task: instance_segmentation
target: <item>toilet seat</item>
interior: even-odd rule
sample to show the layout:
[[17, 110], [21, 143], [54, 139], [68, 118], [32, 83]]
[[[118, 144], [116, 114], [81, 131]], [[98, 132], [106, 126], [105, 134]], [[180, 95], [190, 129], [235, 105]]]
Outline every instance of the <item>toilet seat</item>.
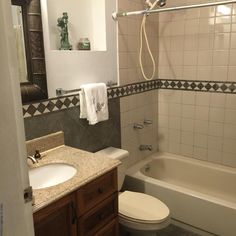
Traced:
[[140, 230], [158, 230], [165, 227], [169, 225], [170, 219], [169, 215], [170, 213], [168, 207], [162, 202], [158, 199], [149, 195], [142, 193], [127, 191], [119, 194], [119, 219], [120, 223], [127, 227]]

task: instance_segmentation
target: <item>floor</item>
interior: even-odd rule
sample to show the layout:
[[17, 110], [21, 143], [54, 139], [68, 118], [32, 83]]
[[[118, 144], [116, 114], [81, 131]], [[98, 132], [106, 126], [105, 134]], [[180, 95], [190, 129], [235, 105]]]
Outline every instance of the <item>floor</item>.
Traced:
[[201, 236], [201, 235], [191, 232], [179, 227], [172, 224], [170, 225], [166, 228], [157, 233], [157, 235], [155, 236]]
[[[170, 225], [166, 228], [164, 229], [159, 231], [155, 236], [202, 236], [200, 235], [192, 232], [179, 227], [172, 224]], [[131, 234], [123, 231], [121, 230], [123, 232], [120, 232], [120, 236], [136, 236], [135, 234]]]

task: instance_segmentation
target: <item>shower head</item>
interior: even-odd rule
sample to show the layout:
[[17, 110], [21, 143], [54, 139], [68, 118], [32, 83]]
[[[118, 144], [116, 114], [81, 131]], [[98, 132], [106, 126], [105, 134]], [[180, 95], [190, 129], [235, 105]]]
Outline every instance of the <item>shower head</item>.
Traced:
[[166, 4], [166, 0], [156, 0], [153, 2], [150, 0], [145, 0], [145, 3], [148, 7], [148, 9], [152, 9], [157, 5], [160, 7], [164, 7]]
[[158, 4], [160, 7], [164, 7], [166, 4], [166, 0], [160, 0]]

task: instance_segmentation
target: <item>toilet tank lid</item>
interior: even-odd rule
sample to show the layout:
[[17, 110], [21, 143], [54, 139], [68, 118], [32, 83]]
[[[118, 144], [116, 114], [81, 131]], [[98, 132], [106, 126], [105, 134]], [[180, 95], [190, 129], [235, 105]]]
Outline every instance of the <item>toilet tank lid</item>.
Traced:
[[129, 153], [127, 150], [125, 150], [117, 148], [112, 147], [108, 147], [108, 148], [103, 149], [95, 153], [106, 155], [113, 159], [119, 160], [123, 160], [121, 159], [128, 157]]

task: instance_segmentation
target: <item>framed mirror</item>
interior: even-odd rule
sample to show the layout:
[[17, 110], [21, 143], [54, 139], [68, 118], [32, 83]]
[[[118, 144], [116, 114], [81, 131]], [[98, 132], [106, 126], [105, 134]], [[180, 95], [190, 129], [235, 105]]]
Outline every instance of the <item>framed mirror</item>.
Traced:
[[46, 76], [45, 59], [44, 52], [43, 35], [41, 13], [40, 0], [12, 0], [12, 7], [13, 25], [16, 38], [17, 50], [18, 68], [19, 72], [21, 92], [22, 100], [23, 104], [30, 102], [44, 99], [48, 99], [47, 90]]

